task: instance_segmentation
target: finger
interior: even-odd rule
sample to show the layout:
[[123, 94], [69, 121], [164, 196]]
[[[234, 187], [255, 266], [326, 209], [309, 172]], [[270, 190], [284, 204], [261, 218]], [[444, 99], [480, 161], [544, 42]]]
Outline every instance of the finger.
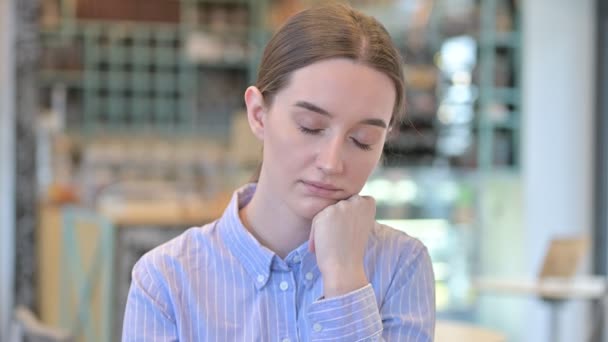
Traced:
[[374, 201], [375, 203], [375, 198], [371, 196], [367, 195], [363, 195], [365, 196], [360, 196], [362, 199]]
[[371, 204], [376, 205], [376, 201], [374, 197], [370, 196], [366, 196], [368, 195], [364, 196], [359, 196], [366, 201], [370, 202]]
[[362, 199], [362, 207], [369, 211], [371, 215], [375, 217], [377, 209], [375, 198], [374, 198], [370, 196], [362, 196], [361, 201]]
[[361, 196], [357, 194], [353, 194], [353, 195], [346, 199], [346, 201], [353, 202], [361, 198], [363, 196]]

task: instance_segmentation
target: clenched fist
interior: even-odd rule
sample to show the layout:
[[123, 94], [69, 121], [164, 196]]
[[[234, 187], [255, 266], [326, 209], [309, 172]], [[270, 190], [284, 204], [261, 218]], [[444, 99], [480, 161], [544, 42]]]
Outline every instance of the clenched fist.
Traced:
[[310, 250], [316, 254], [317, 263], [323, 276], [324, 296], [328, 298], [341, 295], [355, 290], [369, 284], [364, 271], [364, 256], [369, 234], [375, 223], [376, 205], [373, 197], [354, 195], [349, 198], [327, 207], [317, 214], [313, 219], [310, 236]]

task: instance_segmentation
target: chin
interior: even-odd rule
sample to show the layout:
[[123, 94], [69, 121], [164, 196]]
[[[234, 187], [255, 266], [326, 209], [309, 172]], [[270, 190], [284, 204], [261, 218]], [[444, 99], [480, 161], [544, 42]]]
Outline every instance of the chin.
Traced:
[[312, 220], [318, 213], [329, 206], [334, 204], [339, 201], [327, 199], [318, 198], [310, 197], [304, 199], [296, 200], [294, 204], [294, 210], [299, 216], [308, 220]]

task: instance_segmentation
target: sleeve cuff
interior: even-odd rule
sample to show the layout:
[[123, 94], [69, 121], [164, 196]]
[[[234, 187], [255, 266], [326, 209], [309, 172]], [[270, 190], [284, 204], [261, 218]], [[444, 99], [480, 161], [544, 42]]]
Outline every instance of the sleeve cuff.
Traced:
[[312, 303], [308, 312], [308, 321], [312, 340], [342, 340], [355, 341], [374, 337], [380, 335], [382, 331], [382, 323], [378, 308], [374, 291], [370, 283], [364, 287], [344, 295], [328, 299], [318, 300]]

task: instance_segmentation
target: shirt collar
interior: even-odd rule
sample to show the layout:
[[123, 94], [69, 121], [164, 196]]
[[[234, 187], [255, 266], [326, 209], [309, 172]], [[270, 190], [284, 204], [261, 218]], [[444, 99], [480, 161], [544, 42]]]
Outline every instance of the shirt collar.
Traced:
[[[286, 259], [287, 261], [292, 260], [297, 256], [301, 261], [301, 273], [304, 278], [304, 283], [307, 288], [311, 288], [317, 279], [321, 274], [316, 261], [316, 255], [312, 253], [308, 250], [309, 244], [308, 240], [305, 243], [301, 245], [296, 249], [289, 254]], [[313, 276], [309, 279], [308, 276], [309, 272]]]
[[220, 219], [220, 234], [226, 245], [233, 255], [238, 259], [252, 279], [257, 289], [263, 288], [266, 284], [270, 276], [270, 270], [275, 253], [259, 243], [255, 238], [245, 227], [239, 217], [239, 210], [250, 201], [255, 191], [256, 184], [248, 184], [234, 192], [233, 196], [228, 206]]
[[[235, 191], [230, 202], [219, 221], [220, 235], [228, 248], [231, 252], [241, 263], [251, 278], [258, 290], [264, 287], [269, 280], [273, 264], [280, 261], [274, 252], [261, 244], [257, 240], [247, 229], [243, 224], [239, 216], [239, 209], [245, 206], [252, 198], [256, 188], [256, 183], [250, 183]], [[307, 241], [291, 252], [285, 259], [288, 263], [292, 261], [296, 258], [300, 259], [303, 274], [310, 272], [314, 277], [307, 282], [310, 286], [321, 275], [316, 262], [316, 256], [308, 251], [308, 241]]]

